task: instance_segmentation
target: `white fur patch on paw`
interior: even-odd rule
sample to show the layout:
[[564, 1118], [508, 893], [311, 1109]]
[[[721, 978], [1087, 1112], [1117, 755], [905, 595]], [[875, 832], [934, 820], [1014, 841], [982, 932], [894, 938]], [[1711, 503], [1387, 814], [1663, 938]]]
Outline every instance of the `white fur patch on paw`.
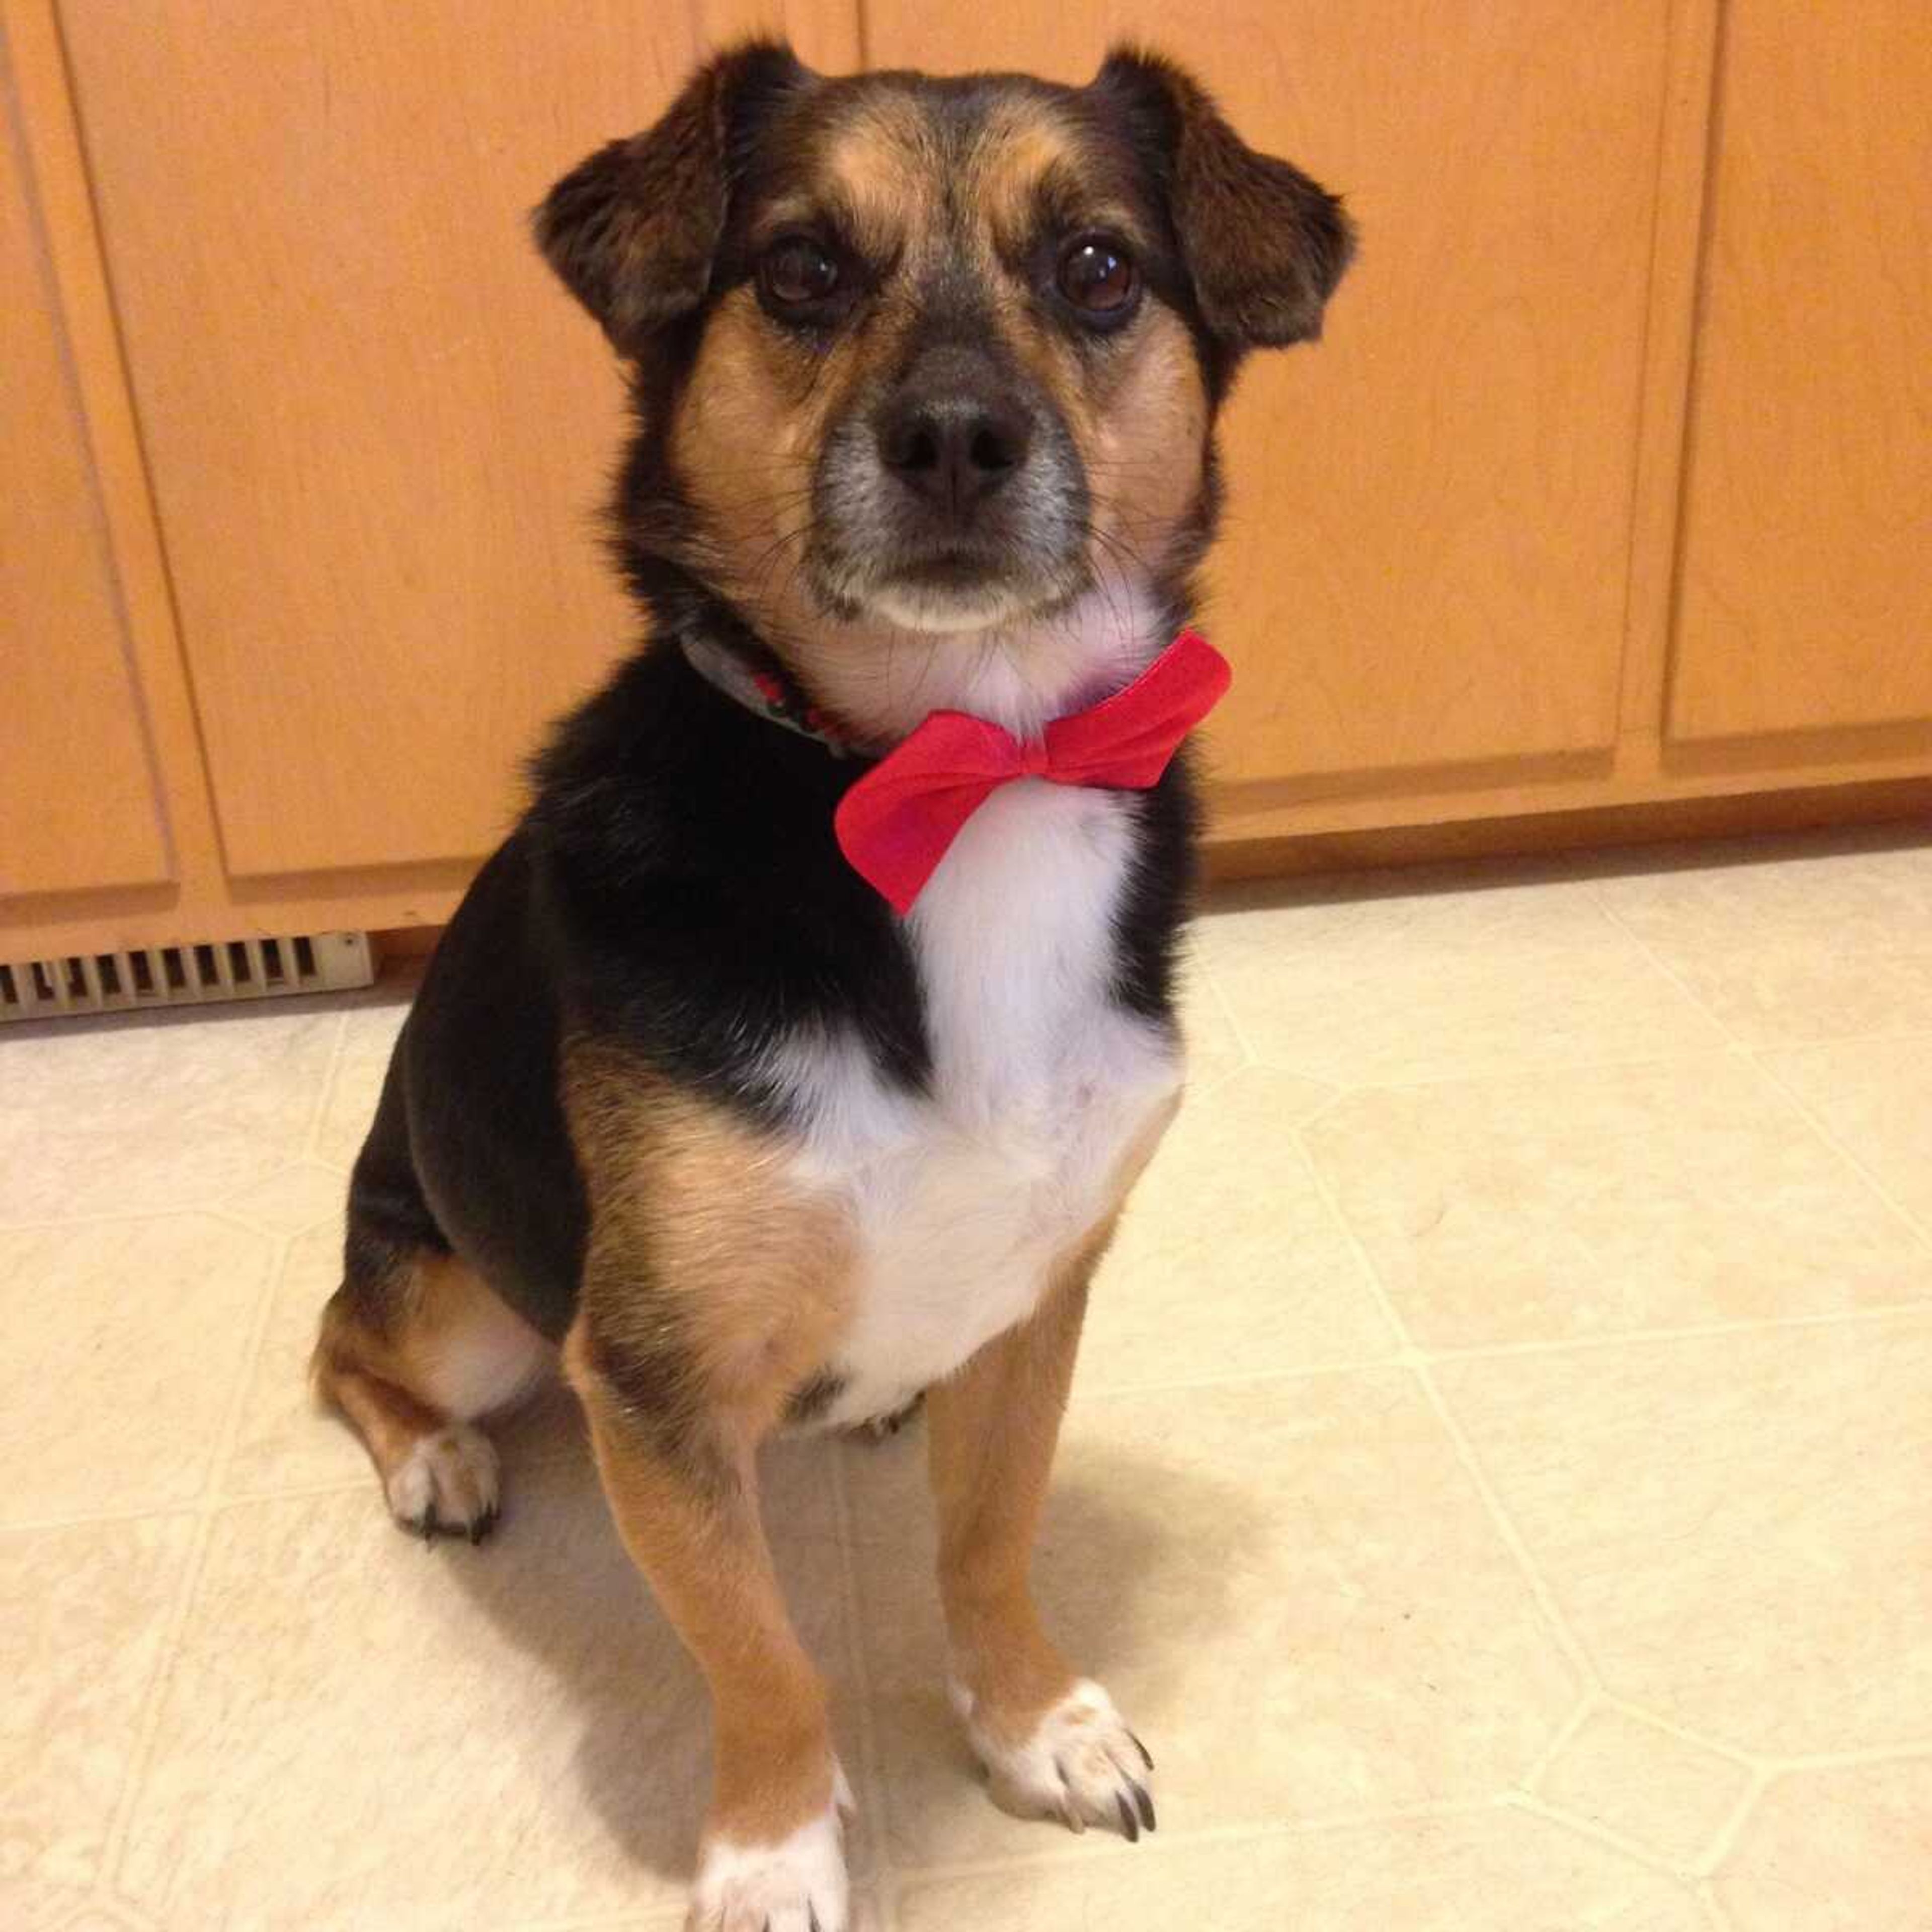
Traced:
[[1058, 1817], [1077, 1832], [1091, 1823], [1115, 1830], [1132, 1841], [1156, 1826], [1150, 1791], [1153, 1766], [1148, 1755], [1126, 1725], [1103, 1688], [1090, 1680], [1082, 1680], [1042, 1718], [1028, 1739], [1016, 1745], [996, 1738], [976, 1720], [971, 1694], [956, 1682], [949, 1686], [952, 1702], [986, 1770], [995, 1803], [1023, 1816]]
[[388, 1476], [385, 1486], [389, 1508], [400, 1523], [427, 1538], [461, 1534], [479, 1542], [494, 1525], [500, 1507], [500, 1464], [494, 1446], [479, 1430], [459, 1423], [420, 1438]]
[[842, 1814], [853, 1809], [852, 1796], [842, 1769], [836, 1772], [834, 1800], [824, 1812], [780, 1841], [765, 1845], [744, 1845], [716, 1836], [707, 1840], [702, 1852], [686, 1924], [686, 1932], [848, 1932], [849, 1887], [844, 1854]]

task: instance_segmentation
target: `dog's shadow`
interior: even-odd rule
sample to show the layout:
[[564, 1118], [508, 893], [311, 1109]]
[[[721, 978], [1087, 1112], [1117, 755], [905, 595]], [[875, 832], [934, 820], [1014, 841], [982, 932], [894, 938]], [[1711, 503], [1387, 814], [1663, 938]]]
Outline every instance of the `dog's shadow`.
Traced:
[[[484, 1548], [446, 1546], [449, 1574], [506, 1640], [536, 1660], [581, 1726], [573, 1757], [577, 1784], [626, 1859], [677, 1886], [689, 1876], [710, 1783], [708, 1706], [701, 1679], [625, 1553], [604, 1502], [574, 1402], [560, 1390], [502, 1431], [508, 1502], [502, 1527]], [[876, 1775], [886, 1790], [918, 1767], [923, 1782], [938, 1751], [956, 1772], [959, 1805], [983, 1805], [969, 1755], [944, 1708], [944, 1640], [932, 1571], [931, 1505], [926, 1493], [924, 1430], [917, 1425], [877, 1447], [815, 1438], [778, 1443], [761, 1462], [766, 1518], [794, 1622], [835, 1689], [835, 1729], [850, 1769], [859, 1772], [860, 1699], [846, 1619], [848, 1558], [840, 1544], [837, 1459], [843, 1459], [856, 1623], [870, 1688]], [[1076, 1467], [1054, 1486], [1036, 1568], [1036, 1592], [1048, 1628], [1078, 1667], [1098, 1675], [1159, 1643], [1138, 1606], [1218, 1589], [1215, 1576], [1178, 1574], [1188, 1563], [1180, 1505], [1224, 1517], [1240, 1499], [1171, 1466], [1144, 1471], [1089, 1440]]]

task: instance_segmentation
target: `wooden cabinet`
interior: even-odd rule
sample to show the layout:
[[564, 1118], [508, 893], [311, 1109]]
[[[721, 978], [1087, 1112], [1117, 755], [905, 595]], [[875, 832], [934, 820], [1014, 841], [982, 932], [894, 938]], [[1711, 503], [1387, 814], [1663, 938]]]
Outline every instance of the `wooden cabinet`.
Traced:
[[1796, 0], [1732, 0], [1723, 21], [1714, 170], [1693, 391], [1684, 500], [1682, 595], [1669, 712], [1672, 734], [1687, 741], [1846, 728], [1918, 727], [1919, 742], [1932, 749], [1932, 13], [1922, 0], [1868, 0], [1853, 10], [1820, 9]]
[[608, 448], [620, 432], [618, 388], [519, 231], [520, 207], [605, 128], [657, 109], [692, 52], [688, 22], [625, 4], [549, 11], [513, 4], [396, 8], [381, 3], [128, 5], [98, 0], [62, 12], [82, 130], [229, 868], [238, 876], [472, 856], [500, 834], [510, 772], [536, 720], [587, 686], [626, 634], [625, 613], [586, 535]]
[[818, 65], [1023, 66], [1078, 80], [1118, 37], [1162, 41], [1202, 70], [1243, 129], [1348, 193], [1365, 243], [1320, 346], [1253, 360], [1228, 414], [1229, 512], [1209, 621], [1239, 674], [1212, 742], [1216, 838], [1247, 856], [1288, 838], [1658, 803], [1932, 775], [1932, 592], [1926, 572], [1932, 44], [1922, 6], [1879, 0], [1826, 22], [1790, 0], [1468, 0], [1423, 9], [1384, 0], [1215, 0], [1180, 22], [1147, 0], [944, 8], [891, 0], [706, 0], [668, 11], [607, 0], [549, 10], [508, 0], [0, 1], [8, 68], [0, 561], [0, 958], [178, 939], [440, 920], [515, 808], [523, 754], [632, 633], [597, 550], [593, 514], [620, 430], [618, 373], [526, 242], [524, 212], [554, 176], [598, 141], [647, 122], [706, 44], [757, 26], [784, 29]]
[[0, 490], [0, 894], [38, 896], [76, 887], [148, 886], [166, 881], [172, 870], [166, 824], [151, 757], [102, 504], [95, 486], [82, 398], [73, 375], [58, 295], [20, 129], [9, 126], [0, 145], [0, 446], [8, 452], [8, 484]]

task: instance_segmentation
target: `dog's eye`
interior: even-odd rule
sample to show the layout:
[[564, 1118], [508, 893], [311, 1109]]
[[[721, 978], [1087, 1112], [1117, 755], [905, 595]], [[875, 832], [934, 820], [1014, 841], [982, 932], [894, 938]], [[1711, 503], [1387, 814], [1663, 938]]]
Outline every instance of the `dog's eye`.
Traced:
[[759, 285], [767, 301], [778, 308], [806, 309], [824, 302], [838, 290], [841, 278], [840, 264], [828, 250], [808, 236], [796, 236], [782, 238], [766, 251], [759, 264]]
[[1107, 237], [1089, 236], [1076, 238], [1061, 254], [1058, 274], [1058, 289], [1066, 300], [1084, 316], [1099, 322], [1120, 320], [1138, 293], [1138, 278], [1134, 263], [1123, 245]]

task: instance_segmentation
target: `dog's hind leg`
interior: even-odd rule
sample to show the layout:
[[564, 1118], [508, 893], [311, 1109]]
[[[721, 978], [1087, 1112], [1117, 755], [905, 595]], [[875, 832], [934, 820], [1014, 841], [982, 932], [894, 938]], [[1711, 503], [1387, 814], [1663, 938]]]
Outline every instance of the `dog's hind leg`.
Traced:
[[401, 1525], [429, 1538], [443, 1533], [480, 1541], [496, 1522], [501, 1501], [498, 1456], [475, 1420], [512, 1404], [554, 1357], [550, 1346], [454, 1256], [420, 1249], [398, 1258], [380, 1277], [347, 1278], [325, 1310], [312, 1366], [317, 1393], [357, 1430], [379, 1474], [390, 1510]]
[[553, 1348], [450, 1251], [422, 1201], [401, 1136], [394, 1073], [351, 1184], [344, 1282], [324, 1310], [310, 1370], [318, 1394], [355, 1427], [375, 1466], [392, 1513], [403, 1526], [430, 1539], [440, 1534], [481, 1540], [496, 1521], [501, 1493], [497, 1454], [475, 1421], [511, 1406], [556, 1360]]

